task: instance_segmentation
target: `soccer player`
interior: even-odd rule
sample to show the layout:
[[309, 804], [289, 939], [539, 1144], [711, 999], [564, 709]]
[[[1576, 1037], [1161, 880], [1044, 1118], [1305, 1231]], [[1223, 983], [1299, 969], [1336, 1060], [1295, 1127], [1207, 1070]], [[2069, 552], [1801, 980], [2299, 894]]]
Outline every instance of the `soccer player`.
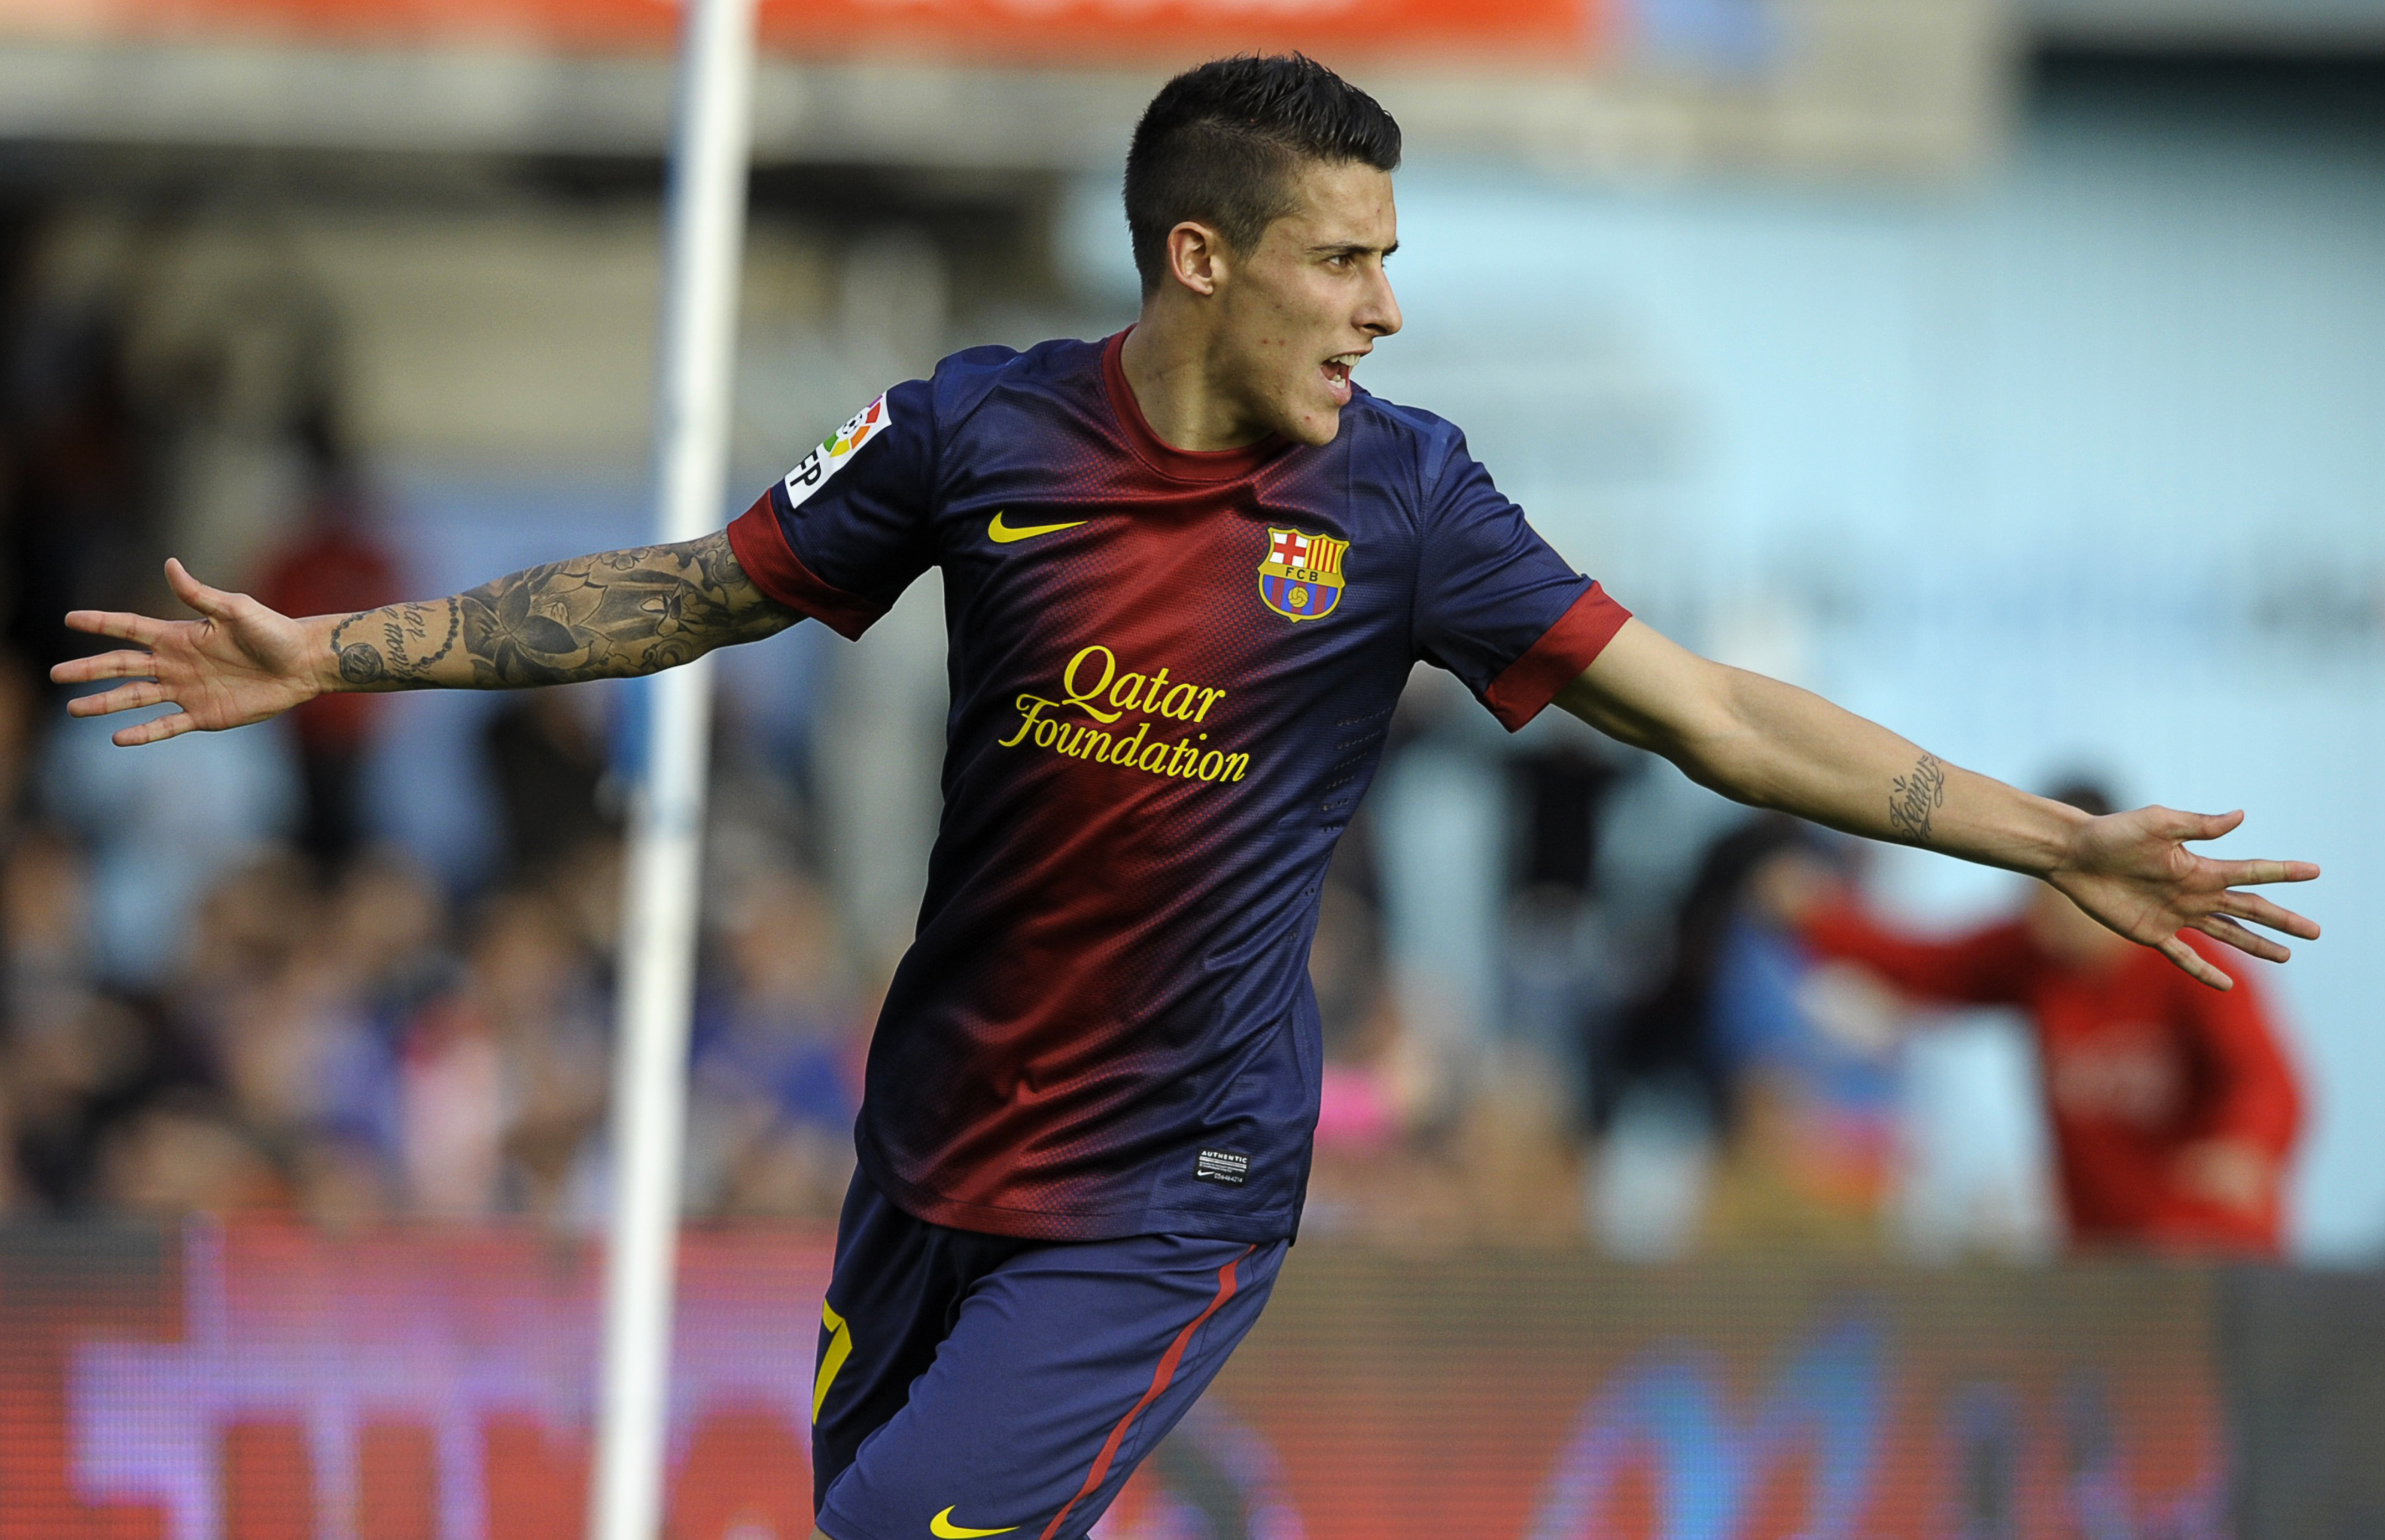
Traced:
[[124, 745], [257, 721], [328, 690], [517, 687], [650, 672], [813, 618], [856, 638], [930, 565], [943, 571], [952, 680], [942, 820], [916, 940], [893, 982], [872, 1048], [814, 1387], [817, 1522], [828, 1540], [1082, 1535], [1254, 1323], [1297, 1225], [1319, 1091], [1319, 1033], [1304, 964], [1327, 859], [1374, 772], [1402, 686], [1418, 658], [1452, 670], [1511, 729], [1554, 702], [1742, 801], [2044, 877], [2105, 924], [2218, 988], [2228, 977], [2179, 937], [2191, 927], [2267, 959], [2287, 951], [2241, 921], [2315, 938], [2317, 926], [2239, 886], [2316, 877], [2308, 863], [2207, 861], [2185, 849], [2240, 821], [2151, 808], [2098, 819], [1954, 767], [1806, 692], [1697, 658], [1638, 621], [1542, 542], [1445, 421], [1360, 391], [1352, 372], [1402, 321], [1388, 279], [1399, 129], [1371, 98], [1305, 58], [1239, 58], [1210, 63], [1168, 83], [1134, 132], [1124, 193], [1144, 302], [1136, 326], [1104, 342], [968, 350], [870, 403], [721, 534], [533, 567], [460, 596], [296, 620], [168, 568], [195, 622], [79, 612], [70, 624], [135, 646], [59, 666], [60, 681], [132, 680], [72, 704], [82, 716], [170, 702], [181, 710], [119, 731]]

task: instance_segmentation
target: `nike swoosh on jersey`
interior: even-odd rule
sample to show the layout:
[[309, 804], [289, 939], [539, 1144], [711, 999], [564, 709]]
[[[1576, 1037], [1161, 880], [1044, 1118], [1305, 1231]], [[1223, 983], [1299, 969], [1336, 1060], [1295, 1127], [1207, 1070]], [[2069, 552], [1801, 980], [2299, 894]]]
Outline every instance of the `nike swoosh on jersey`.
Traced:
[[1019, 528], [1005, 525], [1003, 511], [998, 510], [990, 522], [988, 531], [990, 538], [997, 543], [1012, 543], [1045, 534], [1078, 527], [1089, 521], [1084, 520]]
[[931, 1520], [930, 1533], [940, 1540], [981, 1540], [985, 1537], [1011, 1533], [1020, 1526], [1008, 1526], [1002, 1528], [970, 1528], [954, 1525], [949, 1519], [956, 1505], [949, 1506]]

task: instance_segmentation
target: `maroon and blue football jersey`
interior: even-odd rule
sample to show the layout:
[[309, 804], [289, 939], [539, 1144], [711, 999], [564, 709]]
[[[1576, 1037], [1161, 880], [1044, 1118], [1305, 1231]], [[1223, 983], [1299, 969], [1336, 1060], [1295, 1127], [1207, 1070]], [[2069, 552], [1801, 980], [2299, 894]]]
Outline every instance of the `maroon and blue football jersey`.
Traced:
[[1328, 858], [1375, 771], [1396, 702], [1417, 659], [1454, 671], [1510, 729], [1530, 719], [1596, 656], [1628, 615], [1544, 544], [1442, 419], [1358, 392], [1325, 447], [1272, 441], [1214, 453], [1174, 450], [1147, 428], [1119, 366], [1120, 337], [968, 351], [874, 401], [730, 528], [735, 553], [764, 593], [855, 638], [931, 565], [943, 572], [951, 683], [942, 816], [916, 939], [893, 977], [869, 1053], [856, 1149], [870, 1181], [916, 1217], [958, 1228], [1049, 1240], [1163, 1233], [1265, 1242], [1296, 1228], [1319, 1101], [1321, 1040], [1305, 964]]

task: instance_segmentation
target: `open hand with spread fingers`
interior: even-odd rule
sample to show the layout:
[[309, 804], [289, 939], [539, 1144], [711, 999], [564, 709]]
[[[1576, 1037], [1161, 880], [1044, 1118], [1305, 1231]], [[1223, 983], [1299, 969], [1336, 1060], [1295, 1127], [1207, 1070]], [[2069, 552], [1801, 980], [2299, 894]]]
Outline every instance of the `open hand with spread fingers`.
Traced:
[[191, 621], [166, 621], [121, 612], [75, 611], [65, 619], [75, 629], [132, 643], [134, 647], [65, 662], [52, 668], [51, 678], [65, 685], [116, 678], [131, 682], [69, 702], [69, 714], [85, 718], [167, 702], [181, 710], [115, 732], [112, 741], [125, 747], [156, 742], [194, 729], [219, 730], [264, 720], [310, 699], [324, 688], [310, 654], [329, 650], [315, 645], [306, 623], [282, 615], [246, 595], [218, 590], [197, 581], [178, 561], [169, 560], [165, 571], [175, 595], [201, 617]]
[[2061, 863], [2045, 879], [2113, 931], [2159, 950], [2188, 975], [2216, 989], [2230, 989], [2233, 980], [2183, 941], [2179, 932], [2192, 928], [2266, 961], [2283, 962], [2290, 949], [2240, 923], [2247, 922], [2304, 940], [2320, 936], [2318, 924], [2243, 888], [2315, 879], [2321, 874], [2316, 863], [2274, 860], [2218, 861], [2188, 851], [2187, 842], [2218, 838], [2241, 824], [2244, 813], [2196, 814], [2154, 806], [2092, 819], [2079, 826]]

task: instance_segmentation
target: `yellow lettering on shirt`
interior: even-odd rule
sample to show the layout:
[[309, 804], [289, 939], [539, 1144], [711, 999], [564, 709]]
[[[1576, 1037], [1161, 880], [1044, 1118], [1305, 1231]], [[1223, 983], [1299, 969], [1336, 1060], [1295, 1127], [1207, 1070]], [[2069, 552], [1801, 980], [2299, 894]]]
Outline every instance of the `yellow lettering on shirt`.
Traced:
[[1121, 670], [1119, 659], [1110, 648], [1096, 642], [1078, 650], [1061, 669], [1055, 697], [1022, 690], [1013, 701], [1020, 721], [997, 745], [1004, 748], [1036, 747], [1067, 757], [1125, 767], [1163, 777], [1212, 783], [1241, 781], [1252, 764], [1249, 753], [1212, 746], [1209, 733], [1175, 729], [1173, 724], [1199, 727], [1228, 690], [1171, 678], [1171, 669], [1164, 665], [1147, 675], [1136, 669]]

